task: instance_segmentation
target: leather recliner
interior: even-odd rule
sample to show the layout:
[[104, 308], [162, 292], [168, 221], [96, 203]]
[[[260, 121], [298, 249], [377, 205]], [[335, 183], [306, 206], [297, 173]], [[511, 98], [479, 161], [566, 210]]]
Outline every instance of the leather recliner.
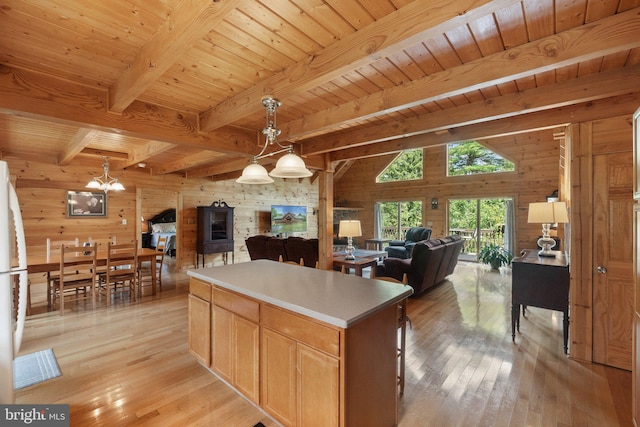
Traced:
[[412, 227], [405, 233], [405, 240], [393, 240], [389, 242], [389, 246], [385, 247], [385, 250], [390, 258], [397, 258], [406, 259], [411, 258], [413, 248], [417, 242], [430, 239], [432, 230], [430, 228], [422, 227]]

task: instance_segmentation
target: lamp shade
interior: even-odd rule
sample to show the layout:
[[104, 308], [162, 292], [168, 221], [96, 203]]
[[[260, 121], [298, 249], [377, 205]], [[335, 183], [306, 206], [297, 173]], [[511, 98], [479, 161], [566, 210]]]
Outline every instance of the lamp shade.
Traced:
[[275, 182], [268, 174], [266, 169], [261, 165], [257, 163], [252, 163], [244, 168], [242, 175], [235, 182], [246, 184], [267, 184]]
[[291, 153], [283, 155], [277, 162], [276, 167], [268, 174], [273, 177], [288, 178], [303, 178], [312, 176], [312, 173], [307, 169], [303, 160], [298, 155]]
[[339, 237], [357, 237], [362, 235], [361, 224], [359, 220], [341, 220], [339, 224], [339, 234], [338, 232]]
[[543, 224], [566, 223], [569, 221], [567, 208], [565, 202], [537, 202], [529, 204], [528, 219], [528, 223], [539, 223]]

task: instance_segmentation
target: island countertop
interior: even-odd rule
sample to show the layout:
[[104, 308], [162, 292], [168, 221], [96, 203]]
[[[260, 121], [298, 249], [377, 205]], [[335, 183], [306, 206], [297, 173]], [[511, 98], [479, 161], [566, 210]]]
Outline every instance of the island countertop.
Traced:
[[188, 275], [238, 293], [312, 318], [342, 328], [347, 328], [373, 313], [390, 305], [401, 301], [413, 293], [413, 289], [409, 286], [378, 280], [347, 275], [337, 272], [299, 266], [268, 260], [256, 260], [249, 262], [230, 265], [188, 270]]

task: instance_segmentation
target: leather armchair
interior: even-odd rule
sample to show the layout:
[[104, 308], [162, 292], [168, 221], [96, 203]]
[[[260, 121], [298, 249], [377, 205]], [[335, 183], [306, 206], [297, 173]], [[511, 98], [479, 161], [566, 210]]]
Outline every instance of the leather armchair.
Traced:
[[417, 242], [430, 239], [432, 230], [430, 228], [420, 227], [412, 227], [405, 233], [405, 240], [392, 240], [385, 249], [385, 250], [390, 258], [397, 258], [406, 259], [411, 258], [413, 248]]

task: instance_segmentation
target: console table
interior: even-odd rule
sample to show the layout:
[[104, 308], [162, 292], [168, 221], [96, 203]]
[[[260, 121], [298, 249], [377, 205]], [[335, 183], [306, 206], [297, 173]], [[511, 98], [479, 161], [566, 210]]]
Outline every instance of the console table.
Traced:
[[568, 350], [569, 302], [569, 287], [570, 281], [568, 257], [562, 251], [552, 251], [557, 255], [553, 257], [539, 257], [537, 249], [525, 249], [522, 256], [514, 258], [512, 262], [512, 311], [511, 315], [512, 331], [512, 338], [515, 343], [515, 331], [520, 332], [520, 307], [533, 306], [563, 312], [563, 329], [564, 349], [565, 355]]

